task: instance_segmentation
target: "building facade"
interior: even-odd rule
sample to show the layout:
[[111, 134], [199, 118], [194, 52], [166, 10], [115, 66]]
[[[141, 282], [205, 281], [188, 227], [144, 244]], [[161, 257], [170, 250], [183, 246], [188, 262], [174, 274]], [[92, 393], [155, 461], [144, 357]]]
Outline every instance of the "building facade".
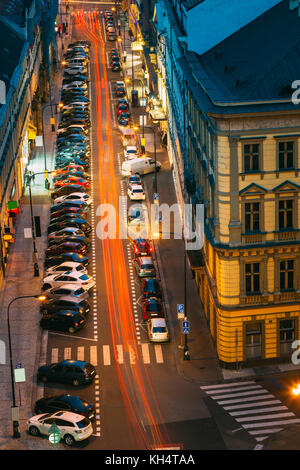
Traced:
[[[205, 205], [205, 225], [204, 266], [193, 267], [204, 311], [221, 364], [225, 367], [280, 361], [291, 361], [292, 345], [294, 340], [300, 339], [299, 325], [300, 317], [300, 248], [299, 203], [300, 185], [299, 168], [300, 108], [292, 100], [292, 83], [300, 73], [299, 67], [286, 68], [298, 57], [300, 17], [287, 1], [283, 1], [202, 55], [188, 52], [180, 61], [186, 82], [187, 98], [187, 132], [188, 158], [195, 180], [191, 193], [195, 201]], [[279, 18], [286, 28], [271, 42], [277, 51], [276, 62], [265, 37], [272, 36]], [[290, 41], [286, 39], [287, 27], [291, 33]], [[247, 61], [242, 60], [247, 50]]]

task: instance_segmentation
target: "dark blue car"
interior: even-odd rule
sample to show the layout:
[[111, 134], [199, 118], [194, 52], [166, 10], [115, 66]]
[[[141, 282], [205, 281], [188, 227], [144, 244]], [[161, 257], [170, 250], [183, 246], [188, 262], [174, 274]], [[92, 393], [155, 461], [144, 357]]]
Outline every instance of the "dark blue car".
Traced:
[[38, 369], [37, 380], [45, 383], [49, 381], [50, 382], [56, 382], [69, 383], [75, 386], [83, 385], [92, 383], [95, 377], [96, 373], [95, 367], [88, 363], [89, 362], [68, 359], [61, 362], [43, 366]]

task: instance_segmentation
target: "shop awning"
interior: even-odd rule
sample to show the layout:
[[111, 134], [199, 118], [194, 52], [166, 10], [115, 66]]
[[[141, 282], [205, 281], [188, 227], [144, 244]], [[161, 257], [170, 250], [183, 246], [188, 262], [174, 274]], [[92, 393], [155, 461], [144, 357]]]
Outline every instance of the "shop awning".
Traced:
[[163, 121], [167, 120], [166, 113], [163, 109], [162, 107], [156, 106], [152, 109], [150, 109], [149, 113], [152, 120]]

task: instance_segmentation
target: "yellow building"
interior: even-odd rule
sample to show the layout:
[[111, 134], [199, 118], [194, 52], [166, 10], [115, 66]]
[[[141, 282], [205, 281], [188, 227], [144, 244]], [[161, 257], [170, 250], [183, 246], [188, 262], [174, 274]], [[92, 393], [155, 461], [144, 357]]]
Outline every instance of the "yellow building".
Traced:
[[[263, 22], [259, 18], [228, 38], [202, 56], [189, 52], [179, 61], [185, 77], [187, 104], [187, 145], [186, 174], [195, 181], [196, 191], [189, 194], [195, 204], [203, 203], [205, 207], [205, 243], [203, 249], [204, 266], [193, 266], [204, 311], [221, 365], [225, 367], [246, 366], [271, 362], [291, 361], [293, 341], [299, 339], [300, 299], [300, 148], [300, 106], [292, 99], [292, 83], [296, 76], [300, 76], [300, 59], [297, 42], [292, 39], [300, 24], [297, 12], [290, 11], [284, 3], [264, 14]], [[272, 31], [279, 16], [292, 34], [289, 40], [284, 31], [277, 31], [272, 45], [263, 40], [264, 35]], [[292, 62], [296, 64], [293, 70], [286, 66]], [[274, 50], [280, 50], [280, 54], [274, 54]]]

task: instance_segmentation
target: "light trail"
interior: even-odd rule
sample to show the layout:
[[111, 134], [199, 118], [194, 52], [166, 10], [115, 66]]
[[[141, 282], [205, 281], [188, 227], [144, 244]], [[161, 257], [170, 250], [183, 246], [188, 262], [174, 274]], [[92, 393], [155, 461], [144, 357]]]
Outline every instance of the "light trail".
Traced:
[[[165, 426], [156, 424], [163, 420], [155, 394], [148, 373], [139, 353], [138, 344], [132, 310], [127, 272], [122, 240], [104, 239], [102, 243], [109, 318], [114, 353], [116, 361], [116, 368], [126, 412], [130, 422], [134, 419], [134, 431], [136, 439], [142, 448], [165, 444], [170, 442]], [[81, 30], [92, 42], [94, 46], [95, 63], [94, 67], [96, 94], [96, 106], [97, 124], [99, 188], [100, 203], [107, 202], [118, 208], [119, 203], [118, 196], [117, 179], [114, 166], [114, 153], [112, 137], [112, 122], [110, 108], [110, 103], [104, 41], [102, 36], [98, 13], [94, 11], [88, 13], [88, 22], [82, 12], [76, 12], [75, 16]], [[130, 370], [127, 365], [121, 369], [117, 359], [118, 353], [116, 345], [121, 341], [127, 353], [132, 346], [137, 359], [136, 363], [131, 365]], [[138, 404], [135, 398], [136, 390], [139, 393], [150, 428], [152, 435], [153, 442], [149, 442], [145, 431], [142, 427], [138, 415]], [[102, 99], [103, 79], [104, 79], [106, 122], [102, 119], [103, 104]], [[153, 401], [156, 415], [156, 420], [153, 413], [147, 396], [149, 392]], [[100, 77], [100, 68], [99, 55], [101, 55], [103, 72], [103, 77]], [[102, 158], [105, 154], [104, 141], [107, 141], [107, 153], [108, 159]], [[116, 209], [117, 219], [117, 227], [119, 227], [119, 213]], [[110, 179], [105, 178], [104, 174], [110, 174]], [[128, 385], [125, 383], [125, 373]], [[165, 438], [163, 437], [162, 430], [164, 431]], [[146, 378], [146, 384], [143, 376]]]

